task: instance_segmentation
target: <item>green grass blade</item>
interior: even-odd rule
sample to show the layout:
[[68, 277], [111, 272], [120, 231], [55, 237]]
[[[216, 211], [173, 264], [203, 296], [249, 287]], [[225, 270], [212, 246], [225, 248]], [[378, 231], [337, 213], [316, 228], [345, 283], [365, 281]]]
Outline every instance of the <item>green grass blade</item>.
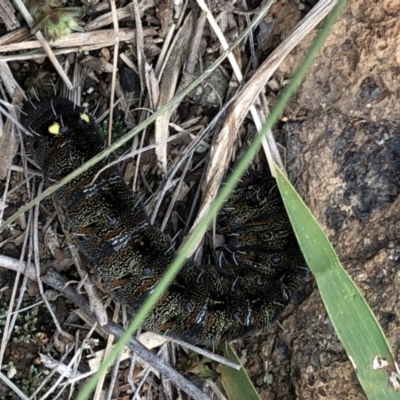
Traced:
[[308, 264], [316, 279], [319, 290], [330, 319], [347, 353], [355, 368], [359, 380], [369, 400], [389, 400], [400, 399], [400, 394], [388, 386], [388, 376], [384, 370], [373, 370], [373, 363], [375, 356], [381, 356], [389, 362], [389, 368], [394, 371], [394, 363], [390, 348], [378, 322], [359, 290], [342, 266], [331, 244], [322, 229], [300, 197], [281, 171], [277, 168], [277, 182], [298, 240]]
[[[227, 394], [229, 400], [261, 400], [251, 381], [243, 367], [239, 370], [230, 367], [225, 365], [220, 365], [218, 368], [222, 378], [221, 382]], [[223, 351], [224, 357], [237, 364], [241, 364], [231, 345], [230, 344], [226, 346], [219, 346], [219, 349]]]

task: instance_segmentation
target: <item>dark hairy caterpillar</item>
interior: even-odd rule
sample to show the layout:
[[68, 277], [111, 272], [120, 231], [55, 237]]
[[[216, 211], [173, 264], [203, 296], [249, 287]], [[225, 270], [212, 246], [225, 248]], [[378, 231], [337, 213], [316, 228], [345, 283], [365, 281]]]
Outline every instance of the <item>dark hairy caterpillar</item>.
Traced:
[[[235, 190], [227, 204], [227, 217], [225, 230], [229, 235], [227, 260], [218, 266], [210, 265], [197, 266], [189, 259], [143, 324], [146, 329], [197, 344], [211, 344], [236, 339], [267, 326], [288, 303], [291, 292], [296, 289], [304, 273], [305, 263], [296, 241], [278, 191], [272, 178]], [[89, 268], [97, 285], [119, 302], [125, 303], [134, 313], [151, 292], [175, 256], [174, 246], [170, 239], [149, 221], [145, 210], [140, 200], [125, 183], [117, 167], [111, 166], [95, 177], [106, 162], [100, 162], [54, 193], [54, 200], [62, 215], [62, 222], [69, 240], [76, 246], [83, 261]], [[27, 116], [22, 119], [24, 126], [32, 132], [32, 136], [25, 136], [27, 152], [42, 170], [48, 180], [58, 181], [104, 149], [104, 141], [91, 117], [67, 99], [54, 98], [41, 100], [35, 107], [27, 107]]]

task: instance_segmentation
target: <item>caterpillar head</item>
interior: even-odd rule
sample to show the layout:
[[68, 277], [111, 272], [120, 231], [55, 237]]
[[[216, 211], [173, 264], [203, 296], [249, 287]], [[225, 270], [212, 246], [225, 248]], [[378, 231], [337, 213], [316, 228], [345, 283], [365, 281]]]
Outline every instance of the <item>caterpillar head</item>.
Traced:
[[25, 109], [26, 115], [21, 120], [22, 124], [31, 132], [32, 136], [25, 136], [26, 150], [28, 154], [42, 170], [46, 177], [56, 180], [65, 176], [100, 152], [104, 147], [104, 141], [92, 117], [85, 113], [83, 109], [65, 98], [48, 98], [34, 104], [26, 104]]

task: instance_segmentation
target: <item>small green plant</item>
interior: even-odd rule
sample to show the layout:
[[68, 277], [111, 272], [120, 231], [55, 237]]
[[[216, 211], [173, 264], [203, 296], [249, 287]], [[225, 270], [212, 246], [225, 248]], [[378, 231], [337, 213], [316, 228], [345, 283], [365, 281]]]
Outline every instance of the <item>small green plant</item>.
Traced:
[[[128, 129], [125, 123], [121, 117], [120, 116], [116, 116], [113, 121], [112, 132], [112, 136], [114, 141], [119, 139], [127, 133]], [[109, 119], [107, 119], [102, 122], [100, 127], [101, 129], [101, 133], [106, 137], [107, 137], [109, 125]]]
[[[117, 140], [124, 136], [128, 131], [128, 129], [123, 119], [119, 116], [115, 116], [113, 120], [112, 131], [112, 135], [113, 141]], [[109, 119], [105, 119], [100, 125], [100, 131], [103, 136], [107, 141], [109, 124]], [[129, 143], [111, 155], [110, 160], [116, 159], [120, 156], [124, 154], [124, 152], [128, 151], [130, 147]]]
[[[28, 369], [22, 372], [23, 376], [19, 378], [12, 379], [14, 384], [28, 397], [33, 395], [37, 389], [42, 383], [46, 375], [48, 375], [49, 371], [32, 364]], [[8, 363], [3, 365], [1, 369], [6, 372], [8, 376], [11, 374], [13, 375], [17, 373], [16, 367], [12, 361]], [[0, 399], [5, 400], [16, 400], [19, 398], [11, 389], [6, 392], [1, 392], [5, 395]], [[34, 398], [37, 399], [42, 395], [48, 391], [51, 386], [51, 380], [49, 380], [40, 390]]]
[[179, 362], [177, 366], [177, 370], [181, 372], [186, 374], [190, 373], [195, 374], [205, 379], [209, 379], [214, 380], [218, 377], [218, 373], [213, 369], [212, 364], [212, 360], [206, 357], [201, 356], [195, 353], [190, 353], [188, 357], [183, 359]]
[[37, 317], [37, 312], [38, 308], [33, 308], [37, 311], [28, 312], [23, 315], [19, 315], [17, 319], [18, 325], [15, 326], [13, 337], [13, 343], [20, 343], [22, 342], [27, 343], [32, 339], [33, 335], [36, 330], [36, 326], [38, 318]]
[[[47, 326], [47, 320], [51, 321], [51, 318], [47, 310], [43, 312], [39, 315], [39, 307], [34, 307], [29, 310], [19, 313], [11, 336], [11, 341], [14, 343], [28, 343], [31, 341], [40, 341], [39, 338], [42, 334], [43, 323]], [[0, 302], [0, 336], [2, 336], [8, 310], [6, 303]], [[21, 307], [22, 309], [30, 305], [24, 302]]]
[[73, 31], [83, 31], [80, 20], [85, 14], [85, 7], [61, 7], [64, 3], [63, 1], [51, 0], [27, 0], [26, 5], [36, 23], [30, 33], [35, 34], [38, 30], [43, 30], [45, 35], [48, 40], [53, 41], [69, 34]]
[[[44, 378], [48, 371], [42, 370], [38, 368], [34, 365], [31, 365], [28, 372], [28, 376], [20, 381], [16, 381], [18, 385], [21, 389], [27, 396], [31, 396], [35, 391], [37, 387], [41, 384]], [[48, 384], [43, 387], [39, 393], [45, 393], [51, 385]]]

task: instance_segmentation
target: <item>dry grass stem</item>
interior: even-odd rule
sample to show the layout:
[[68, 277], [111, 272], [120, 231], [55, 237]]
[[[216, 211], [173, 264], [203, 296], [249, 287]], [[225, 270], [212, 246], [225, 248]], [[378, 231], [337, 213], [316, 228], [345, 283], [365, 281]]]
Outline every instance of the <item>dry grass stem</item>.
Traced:
[[0, 47], [9, 43], [19, 42], [21, 40], [25, 38], [29, 35], [29, 29], [25, 27], [24, 27], [12, 31], [0, 37]]
[[44, 400], [50, 396], [59, 386], [60, 388], [59, 393], [51, 399], [56, 400], [68, 386], [68, 384], [60, 385], [64, 378], [67, 378], [70, 382], [72, 379], [71, 372], [77, 374], [76, 368], [77, 367], [73, 368], [73, 364], [78, 365], [82, 357], [82, 355], [85, 349], [85, 343], [92, 335], [96, 327], [96, 324], [94, 324], [86, 336], [86, 338], [82, 341], [82, 345], [76, 348], [74, 354], [72, 358], [66, 367], [61, 369], [60, 375], [53, 385], [49, 389], [39, 400]]
[[113, 123], [114, 101], [115, 95], [116, 77], [118, 68], [117, 68], [119, 49], [119, 28], [115, 0], [110, 0], [111, 9], [112, 13], [112, 18], [114, 30], [114, 44], [113, 61], [113, 65], [111, 81], [110, 106], [110, 115], [108, 127], [108, 145], [112, 144], [112, 131]]
[[[95, 392], [93, 398], [93, 400], [101, 400], [102, 392], [102, 390], [106, 376], [104, 375], [98, 380]], [[107, 339], [107, 342], [103, 358], [104, 360], [110, 354], [114, 340], [114, 335], [109, 335]], [[117, 322], [118, 320], [120, 308], [120, 304], [116, 304], [116, 306], [114, 310], [113, 318], [113, 322]], [[113, 391], [113, 387], [110, 386], [109, 390]]]
[[[206, 15], [203, 11], [195, 23], [195, 28], [193, 33], [193, 37], [190, 44], [189, 52], [182, 75], [181, 81], [177, 90], [177, 93], [181, 92], [184, 88], [188, 86], [194, 79], [194, 73], [197, 62], [199, 57], [201, 40], [203, 36], [204, 28], [206, 20]], [[172, 114], [179, 108], [179, 102], [171, 110]]]
[[115, 10], [114, 12], [111, 6], [111, 11], [107, 13], [101, 15], [92, 21], [91, 21], [84, 27], [86, 32], [97, 30], [103, 27], [107, 26], [111, 24], [115, 24], [115, 21], [119, 21], [122, 19], [132, 17], [132, 4], [129, 4], [124, 7]]
[[[204, 182], [202, 187], [203, 195], [201, 206], [191, 230], [189, 234], [194, 231], [204, 216], [209, 212], [210, 206], [217, 194], [222, 181], [226, 174], [229, 164], [233, 141], [232, 134], [232, 126], [240, 126], [255, 100], [272, 75], [285, 58], [326, 16], [337, 3], [333, 0], [321, 0], [301, 22], [290, 36], [283, 42], [278, 47], [264, 62], [240, 91], [228, 115], [216, 141], [213, 145], [211, 152], [208, 170], [213, 171], [213, 174], [207, 172], [207, 178]], [[193, 254], [199, 244], [192, 248], [191, 254]], [[226, 144], [230, 142], [230, 146]]]
[[[64, 336], [68, 336], [68, 334], [62, 329], [60, 324], [54, 311], [50, 304], [48, 299], [44, 292], [43, 285], [40, 279], [41, 272], [40, 269], [39, 243], [38, 236], [39, 229], [38, 228], [38, 224], [40, 204], [39, 203], [35, 206], [33, 218], [32, 233], [31, 237], [33, 237], [34, 262], [39, 290], [40, 294], [46, 305], [56, 327], [59, 333]], [[45, 181], [41, 181], [39, 185], [38, 194], [39, 196], [43, 190], [44, 182]]]
[[20, 25], [20, 24], [15, 15], [15, 11], [10, 1], [11, 0], [2, 0], [2, 3], [0, 9], [0, 20], [3, 21], [8, 31], [11, 30], [17, 29]]
[[[55, 54], [62, 54], [87, 51], [98, 49], [111, 46], [115, 44], [114, 34], [114, 30], [110, 29], [95, 31], [87, 32], [77, 32], [56, 40], [51, 43], [52, 49], [64, 49], [63, 53], [54, 51]], [[23, 51], [38, 49], [42, 47], [39, 41], [35, 40], [21, 42], [2, 45], [0, 47], [0, 53]], [[118, 38], [120, 42], [133, 42], [136, 38], [136, 31], [132, 29], [124, 28], [119, 30]], [[154, 28], [144, 28], [143, 33], [144, 37], [153, 36], [157, 34]], [[21, 59], [23, 55], [5, 56], [0, 57], [2, 61], [9, 61], [13, 56], [15, 60]], [[42, 57], [46, 54], [42, 51], [42, 52], [31, 54], [37, 57]], [[26, 59], [30, 59], [28, 54]]]
[[[189, 15], [182, 26], [179, 30], [172, 45], [172, 50], [169, 54], [165, 68], [162, 77], [159, 96], [158, 106], [159, 108], [163, 106], [172, 99], [176, 91], [176, 86], [189, 42], [192, 19], [191, 15]], [[172, 112], [170, 109], [157, 119], [155, 125], [155, 140], [158, 142], [162, 141], [168, 138], [169, 134], [169, 123]], [[158, 162], [162, 172], [165, 174], [167, 173], [167, 145], [156, 147], [156, 154]]]
[[[24, 240], [21, 252], [21, 256], [19, 260], [15, 260], [14, 264], [13, 264], [16, 275], [10, 299], [9, 306], [3, 330], [3, 334], [1, 342], [0, 353], [0, 367], [3, 363], [4, 354], [17, 318], [17, 314], [20, 308], [22, 302], [22, 298], [26, 287], [26, 281], [24, 278], [20, 288], [20, 284], [21, 274], [24, 274], [25, 264], [23, 260], [26, 254], [28, 239], [30, 240], [29, 235], [25, 234]], [[32, 224], [33, 211], [30, 211], [26, 232], [29, 232]], [[36, 273], [33, 268], [28, 271], [36, 277]], [[17, 304], [15, 305], [16, 296], [19, 291], [19, 296], [17, 300]], [[16, 311], [13, 313], [14, 307]]]

